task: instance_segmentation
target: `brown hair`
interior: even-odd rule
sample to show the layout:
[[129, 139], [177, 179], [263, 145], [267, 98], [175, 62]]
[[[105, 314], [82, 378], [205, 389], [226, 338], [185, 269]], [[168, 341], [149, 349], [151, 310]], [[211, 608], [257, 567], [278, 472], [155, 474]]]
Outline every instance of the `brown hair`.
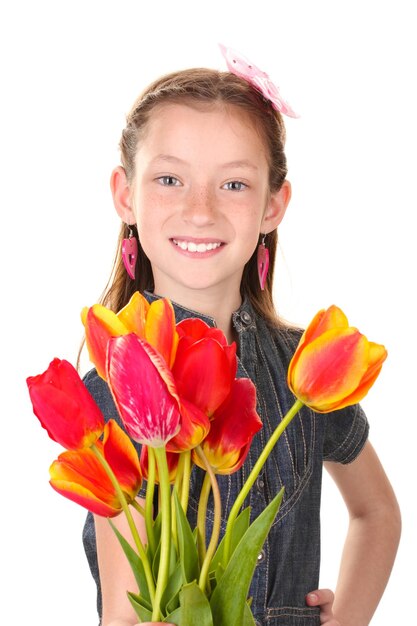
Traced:
[[[195, 68], [168, 74], [153, 82], [137, 99], [127, 117], [127, 122], [120, 141], [121, 159], [128, 181], [132, 184], [135, 174], [135, 159], [138, 143], [144, 137], [150, 117], [155, 107], [167, 103], [182, 103], [192, 106], [224, 104], [238, 107], [249, 115], [265, 143], [269, 165], [269, 187], [271, 193], [278, 191], [284, 182], [287, 172], [286, 158], [284, 153], [285, 137], [285, 127], [280, 113], [273, 109], [270, 102], [244, 80], [231, 73], [202, 68]], [[122, 240], [129, 235], [129, 228], [133, 230], [134, 237], [138, 238], [136, 226], [122, 225], [112, 274], [101, 298], [103, 304], [115, 311], [120, 310], [128, 301], [135, 291], [153, 291], [154, 287], [151, 265], [139, 242], [139, 251], [136, 267], [136, 280], [130, 279], [124, 268], [121, 256]], [[272, 296], [273, 274], [277, 243], [277, 233], [275, 229], [265, 237], [265, 244], [269, 250], [270, 265], [264, 292], [260, 288], [257, 272], [257, 249], [244, 267], [241, 285], [241, 295], [248, 297], [253, 307], [266, 321], [274, 326], [280, 325], [280, 321], [274, 307]]]

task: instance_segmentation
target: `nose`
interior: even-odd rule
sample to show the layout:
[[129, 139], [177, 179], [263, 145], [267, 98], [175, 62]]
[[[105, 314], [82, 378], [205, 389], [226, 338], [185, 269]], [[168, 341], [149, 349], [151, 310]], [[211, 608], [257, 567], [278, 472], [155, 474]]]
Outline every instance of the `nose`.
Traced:
[[185, 200], [182, 213], [184, 221], [191, 223], [197, 227], [201, 227], [213, 224], [215, 220], [215, 215], [216, 211], [215, 204], [215, 199], [209, 189], [205, 188], [199, 188], [198, 190], [192, 191], [190, 189], [190, 192]]

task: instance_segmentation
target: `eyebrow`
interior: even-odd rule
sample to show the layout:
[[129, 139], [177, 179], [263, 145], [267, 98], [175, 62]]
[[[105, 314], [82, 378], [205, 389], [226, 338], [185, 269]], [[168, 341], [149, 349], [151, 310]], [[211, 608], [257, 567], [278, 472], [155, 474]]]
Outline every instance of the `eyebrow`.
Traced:
[[179, 158], [175, 156], [167, 154], [160, 154], [156, 156], [156, 157], [152, 159], [152, 163], [159, 161], [163, 161], [176, 163], [180, 163], [186, 165], [186, 162]]
[[247, 169], [258, 170], [258, 167], [249, 161], [247, 160], [235, 160], [237, 161], [233, 161], [223, 164], [223, 166], [221, 167], [228, 168], [245, 168]]
[[[248, 160], [236, 160], [234, 161], [228, 162], [221, 165], [221, 167], [226, 169], [237, 168], [243, 168], [250, 169], [255, 171], [259, 168]], [[165, 154], [158, 154], [153, 160], [152, 158], [152, 163], [160, 161], [175, 163], [183, 164], [184, 165], [188, 165], [188, 163], [180, 158], [173, 155]]]

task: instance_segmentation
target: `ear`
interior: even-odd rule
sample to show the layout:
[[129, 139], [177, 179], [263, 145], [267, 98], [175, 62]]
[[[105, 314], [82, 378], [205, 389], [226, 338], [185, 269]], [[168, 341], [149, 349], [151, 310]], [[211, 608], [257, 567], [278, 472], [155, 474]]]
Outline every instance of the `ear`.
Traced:
[[261, 224], [261, 233], [269, 233], [276, 229], [284, 217], [286, 210], [291, 198], [291, 185], [289, 181], [285, 180], [279, 190], [271, 195], [267, 204]]
[[131, 190], [127, 180], [126, 173], [123, 167], [119, 166], [112, 171], [110, 180], [110, 184], [114, 205], [119, 216], [125, 224], [134, 224], [136, 221], [134, 213], [131, 206]]

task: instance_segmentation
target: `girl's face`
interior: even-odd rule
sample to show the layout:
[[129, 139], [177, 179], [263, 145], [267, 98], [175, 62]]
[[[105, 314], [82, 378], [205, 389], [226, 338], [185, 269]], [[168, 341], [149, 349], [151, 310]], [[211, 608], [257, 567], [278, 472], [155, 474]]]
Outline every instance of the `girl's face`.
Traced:
[[233, 106], [198, 109], [182, 104], [166, 104], [153, 111], [144, 139], [139, 144], [136, 156], [136, 175], [132, 186], [121, 191], [125, 183], [124, 171], [119, 168], [113, 173], [112, 184], [116, 207], [123, 220], [129, 223], [136, 222], [141, 244], [151, 263], [155, 282], [155, 293], [179, 300], [185, 290], [210, 290], [213, 294], [220, 289], [223, 294], [238, 294], [244, 266], [257, 246], [260, 234], [272, 231], [282, 218], [290, 195], [289, 183], [285, 183], [279, 192], [271, 195], [268, 186], [269, 169], [263, 141], [246, 114]]

